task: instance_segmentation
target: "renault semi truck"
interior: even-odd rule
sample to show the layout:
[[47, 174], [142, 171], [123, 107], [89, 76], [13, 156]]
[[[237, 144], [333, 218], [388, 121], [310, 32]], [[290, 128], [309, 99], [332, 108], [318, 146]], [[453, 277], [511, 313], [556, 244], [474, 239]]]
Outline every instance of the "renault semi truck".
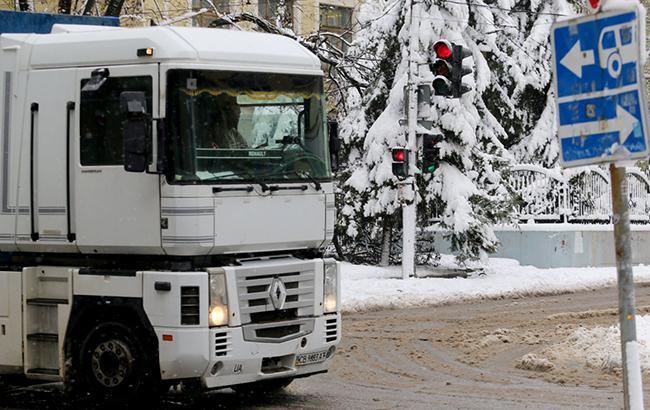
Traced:
[[319, 60], [300, 44], [283, 36], [228, 30], [169, 27], [131, 28], [55, 25], [50, 34], [2, 34], [0, 44], [0, 374], [23, 374], [31, 380], [62, 381], [73, 390], [101, 394], [133, 394], [185, 381], [204, 388], [243, 387], [270, 390], [284, 386], [294, 379], [326, 372], [341, 336], [339, 268], [336, 261], [322, 256], [334, 233], [335, 211], [323, 76]]

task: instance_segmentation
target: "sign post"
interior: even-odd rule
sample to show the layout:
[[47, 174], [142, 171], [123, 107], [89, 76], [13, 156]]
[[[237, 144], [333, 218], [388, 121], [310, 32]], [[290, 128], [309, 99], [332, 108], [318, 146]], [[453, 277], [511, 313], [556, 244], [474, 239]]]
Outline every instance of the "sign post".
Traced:
[[642, 383], [636, 332], [635, 315], [635, 303], [630, 234], [630, 225], [627, 188], [625, 177], [625, 170], [611, 163], [610, 167], [612, 190], [613, 217], [617, 266], [617, 276], [619, 303], [619, 318], [623, 371], [625, 409], [643, 409]]
[[641, 372], [636, 334], [633, 278], [627, 184], [624, 167], [617, 167], [615, 163], [647, 158], [649, 152], [647, 106], [641, 59], [640, 38], [641, 32], [638, 9], [620, 10], [558, 22], [552, 28], [554, 84], [557, 105], [558, 133], [560, 141], [560, 163], [564, 168], [610, 162], [614, 230], [619, 302], [619, 320], [621, 336], [625, 409], [643, 409], [643, 398]]

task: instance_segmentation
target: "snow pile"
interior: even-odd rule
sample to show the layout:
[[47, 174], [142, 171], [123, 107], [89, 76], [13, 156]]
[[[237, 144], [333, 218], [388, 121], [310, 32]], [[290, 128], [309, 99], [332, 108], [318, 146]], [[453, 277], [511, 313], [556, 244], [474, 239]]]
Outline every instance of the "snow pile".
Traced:
[[483, 337], [479, 343], [479, 346], [483, 348], [491, 345], [505, 343], [510, 343], [511, 341], [510, 333], [513, 332], [509, 329], [505, 329], [499, 328], [490, 333]]
[[[569, 357], [585, 363], [589, 367], [602, 370], [609, 373], [618, 373], [622, 370], [619, 325], [609, 327], [581, 328], [575, 330], [565, 342], [555, 346], [550, 350], [553, 357]], [[636, 321], [639, 356], [641, 367], [644, 372], [650, 372], [650, 316], [637, 316]]]
[[520, 369], [527, 370], [546, 372], [554, 369], [555, 368], [554, 364], [547, 359], [536, 355], [531, 353], [523, 356], [519, 363], [515, 366]]
[[[385, 308], [403, 308], [442, 304], [463, 301], [509, 297], [556, 294], [607, 287], [616, 284], [616, 271], [614, 267], [600, 268], [566, 268], [542, 269], [530, 266], [521, 266], [516, 260], [491, 258], [485, 269], [485, 275], [475, 275], [468, 278], [443, 279], [439, 278], [412, 278], [405, 280], [401, 279], [401, 267], [397, 266], [385, 268], [372, 266], [354, 265], [347, 263], [342, 263], [342, 309], [346, 312], [364, 311]], [[636, 281], [650, 281], [650, 267], [635, 267], [634, 272]], [[442, 266], [453, 267], [453, 257], [444, 255], [442, 259]]]

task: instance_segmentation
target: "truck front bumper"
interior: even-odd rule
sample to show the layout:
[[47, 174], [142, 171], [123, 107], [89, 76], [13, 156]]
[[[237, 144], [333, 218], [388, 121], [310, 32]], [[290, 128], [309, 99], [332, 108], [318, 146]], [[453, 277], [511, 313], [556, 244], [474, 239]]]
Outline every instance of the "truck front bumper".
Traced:
[[327, 371], [332, 357], [341, 338], [341, 321], [340, 314], [330, 314], [314, 318], [311, 332], [280, 342], [268, 342], [252, 341], [247, 337], [245, 327], [227, 327], [191, 330], [162, 328], [155, 331], [163, 341], [163, 335], [171, 336], [176, 342], [168, 343], [161, 341], [160, 350], [160, 360], [162, 379], [169, 380], [200, 377], [205, 388], [212, 389], [277, 378], [288, 378], [303, 377]]

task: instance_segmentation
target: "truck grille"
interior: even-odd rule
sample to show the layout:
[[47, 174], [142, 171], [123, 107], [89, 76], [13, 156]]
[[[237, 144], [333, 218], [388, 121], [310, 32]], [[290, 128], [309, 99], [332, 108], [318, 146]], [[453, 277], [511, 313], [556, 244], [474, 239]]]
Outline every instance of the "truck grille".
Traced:
[[338, 321], [337, 317], [334, 317], [326, 319], [326, 343], [334, 342], [337, 338], [338, 334]]
[[[313, 316], [314, 312], [314, 296], [315, 288], [314, 279], [315, 275], [313, 271], [274, 273], [270, 273], [265, 269], [243, 269], [237, 272], [237, 283], [242, 324], [272, 322], [296, 317]], [[279, 278], [282, 282], [286, 291], [286, 299], [282, 309], [276, 309], [271, 301], [270, 288], [274, 278]]]
[[197, 286], [192, 286], [190, 287], [181, 287], [181, 325], [200, 325], [200, 288]]

